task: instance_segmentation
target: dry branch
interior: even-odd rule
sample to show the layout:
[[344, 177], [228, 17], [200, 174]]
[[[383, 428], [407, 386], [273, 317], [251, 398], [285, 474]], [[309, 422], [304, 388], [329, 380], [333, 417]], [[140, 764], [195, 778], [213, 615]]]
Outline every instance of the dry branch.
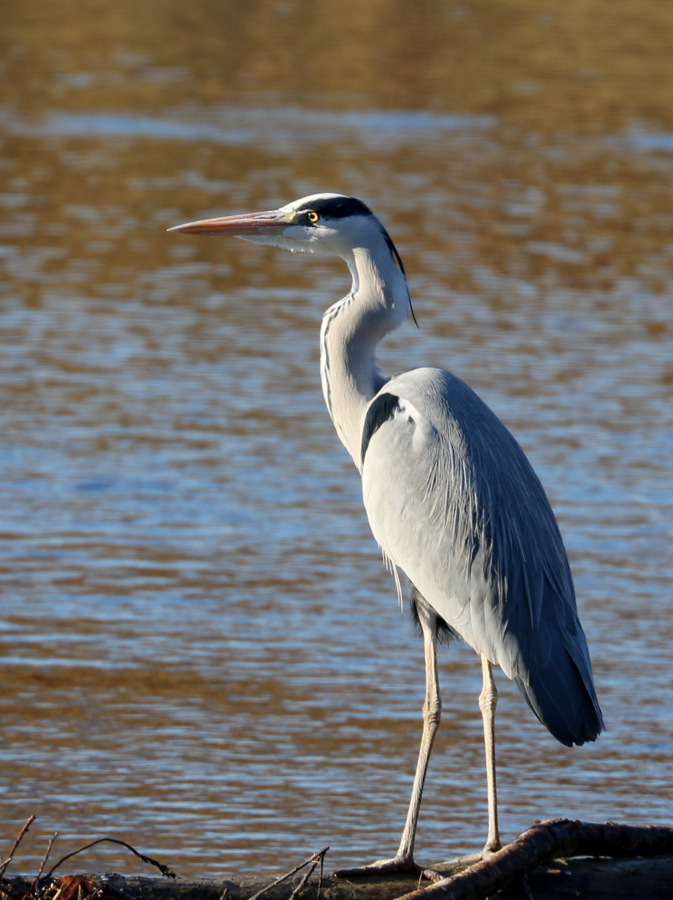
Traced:
[[322, 880], [322, 874], [324, 859], [329, 847], [325, 847], [322, 851], [317, 852], [303, 862], [297, 865], [287, 873], [278, 877], [270, 884], [261, 889], [251, 896], [248, 900], [257, 900], [261, 896], [287, 880], [307, 866], [310, 867], [308, 872], [302, 879], [300, 883], [293, 891], [291, 897], [293, 898], [297, 896], [318, 864], [320, 864], [320, 874], [318, 888], [318, 900], [320, 897], [320, 891]]
[[596, 824], [564, 819], [557, 819], [537, 823], [509, 845], [491, 856], [469, 867], [458, 874], [407, 894], [399, 900], [480, 900], [518, 880], [523, 880], [530, 871], [556, 857], [589, 856], [625, 857], [632, 856], [650, 856], [673, 852], [673, 826], [632, 826], [610, 823]]
[[[109, 837], [98, 838], [67, 854], [54, 864], [43, 877], [43, 873], [57, 834], [53, 835], [48, 844], [37, 874], [26, 890], [21, 883], [21, 878], [12, 883], [4, 880], [4, 872], [14, 856], [20, 842], [35, 818], [31, 816], [24, 825], [15, 840], [8, 857], [0, 865], [0, 900], [134, 900], [120, 888], [92, 875], [66, 875], [60, 878], [53, 877], [55, 871], [69, 859], [101, 843], [110, 843], [124, 847], [137, 856], [140, 860], [157, 868], [164, 877], [175, 879], [175, 873], [166, 865], [140, 852], [125, 840]], [[322, 855], [315, 854], [315, 860], [322, 863]]]
[[32, 824], [35, 820], [35, 816], [31, 815], [22, 827], [12, 846], [8, 856], [0, 865], [0, 880], [1, 880], [7, 868], [11, 862], [18, 847], [22, 839]]
[[79, 848], [67, 854], [51, 867], [46, 876], [49, 879], [55, 871], [66, 861], [72, 857], [89, 849], [101, 843], [110, 843], [122, 846], [129, 850], [142, 861], [157, 868], [164, 877], [175, 878], [175, 874], [169, 867], [158, 861], [136, 850], [132, 845], [125, 841], [120, 839], [109, 837], [103, 837], [94, 840]]
[[59, 836], [57, 831], [50, 839], [48, 842], [46, 851], [42, 860], [37, 874], [31, 887], [30, 895], [34, 895], [36, 891], [36, 887], [41, 880], [44, 868], [48, 859], [55, 840]]

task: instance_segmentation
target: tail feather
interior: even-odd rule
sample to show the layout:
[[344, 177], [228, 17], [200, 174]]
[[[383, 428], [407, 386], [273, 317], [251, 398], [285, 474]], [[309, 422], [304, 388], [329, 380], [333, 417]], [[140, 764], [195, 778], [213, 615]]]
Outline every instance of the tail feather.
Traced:
[[604, 728], [602, 715], [592, 683], [587, 684], [571, 655], [566, 651], [562, 654], [554, 654], [545, 669], [531, 669], [526, 679], [518, 676], [514, 679], [528, 704], [538, 718], [556, 739], [566, 746], [581, 745], [588, 741], [594, 741]]

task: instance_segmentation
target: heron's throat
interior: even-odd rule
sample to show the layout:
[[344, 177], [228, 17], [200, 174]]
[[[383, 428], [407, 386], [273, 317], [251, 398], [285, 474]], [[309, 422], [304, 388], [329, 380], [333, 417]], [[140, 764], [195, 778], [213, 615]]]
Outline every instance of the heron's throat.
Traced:
[[350, 293], [327, 310], [323, 318], [321, 330], [321, 382], [326, 405], [340, 439], [359, 469], [362, 430], [368, 405], [387, 380], [377, 368], [375, 356], [377, 346], [385, 335], [399, 326], [408, 317], [410, 306], [406, 280], [388, 254], [382, 266], [366, 251], [347, 259], [353, 278], [353, 285]]

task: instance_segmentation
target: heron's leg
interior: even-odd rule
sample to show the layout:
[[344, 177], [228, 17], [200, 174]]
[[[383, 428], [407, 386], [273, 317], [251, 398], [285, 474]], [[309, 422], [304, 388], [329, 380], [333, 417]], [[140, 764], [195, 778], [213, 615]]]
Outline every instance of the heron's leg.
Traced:
[[500, 849], [501, 845], [498, 826], [497, 809], [496, 771], [495, 748], [495, 711], [497, 703], [497, 691], [490, 661], [482, 653], [481, 657], [483, 680], [482, 692], [479, 697], [479, 705], [482, 713], [484, 732], [488, 798], [488, 834], [483, 853], [487, 855]]
[[350, 877], [389, 871], [422, 873], [427, 877], [433, 879], [440, 877], [431, 870], [424, 870], [415, 863], [413, 855], [417, 825], [424, 784], [432, 748], [441, 718], [441, 701], [439, 691], [436, 657], [437, 635], [437, 620], [435, 615], [418, 602], [417, 611], [423, 635], [426, 677], [426, 691], [423, 709], [423, 730], [418, 760], [407, 817], [398, 851], [393, 858], [379, 861], [358, 868], [341, 870], [333, 874], [342, 877]]
[[423, 728], [418, 760], [406, 821], [396, 858], [402, 866], [413, 863], [413, 853], [419, 813], [427, 770], [434, 740], [441, 720], [441, 702], [437, 669], [436, 649], [437, 645], [437, 624], [436, 615], [424, 610], [419, 605], [418, 610], [423, 636], [425, 661], [426, 689], [423, 710]]

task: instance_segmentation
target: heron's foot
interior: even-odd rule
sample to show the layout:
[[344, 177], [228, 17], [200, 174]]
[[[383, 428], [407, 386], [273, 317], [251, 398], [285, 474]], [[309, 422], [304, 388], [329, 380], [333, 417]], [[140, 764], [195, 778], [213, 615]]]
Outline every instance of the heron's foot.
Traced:
[[390, 875], [411, 875], [433, 881], [440, 880], [443, 876], [433, 870], [421, 867], [412, 858], [406, 859], [402, 857], [396, 856], [395, 857], [352, 868], [339, 869], [333, 873], [333, 877], [345, 879], [373, 878]]
[[430, 870], [443, 879], [450, 877], [457, 874], [475, 864], [489, 858], [502, 848], [498, 841], [497, 845], [489, 843], [480, 851], [451, 858], [436, 864]]
[[502, 845], [498, 837], [496, 839], [487, 841], [481, 854], [481, 858], [485, 859], [491, 856], [495, 853], [502, 849]]

